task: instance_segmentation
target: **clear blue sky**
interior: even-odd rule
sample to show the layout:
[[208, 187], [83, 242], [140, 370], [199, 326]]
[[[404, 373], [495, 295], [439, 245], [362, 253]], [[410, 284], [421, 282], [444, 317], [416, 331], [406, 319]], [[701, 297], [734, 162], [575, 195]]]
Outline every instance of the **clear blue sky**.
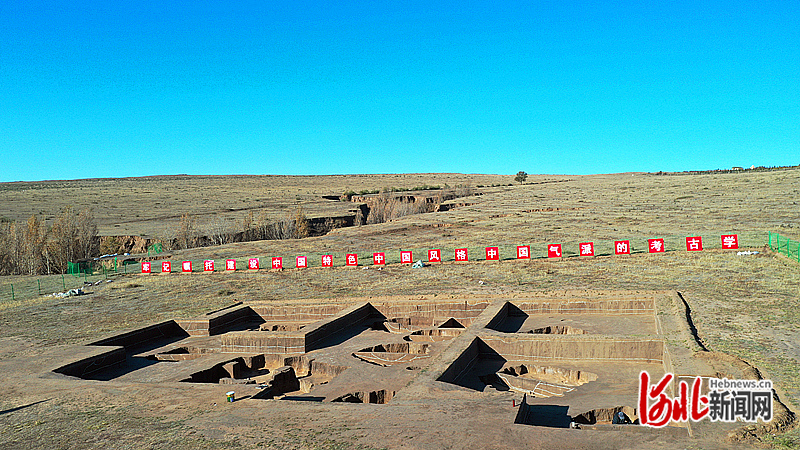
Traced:
[[429, 1], [355, 2], [247, 2], [157, 1], [151, 2], [2, 0], [0, 12], [0, 181], [132, 176], [163, 174], [298, 174], [434, 172], [571, 174], [728, 168], [734, 166], [800, 164], [800, 1], [792, 1], [640, 2], [433, 2]]

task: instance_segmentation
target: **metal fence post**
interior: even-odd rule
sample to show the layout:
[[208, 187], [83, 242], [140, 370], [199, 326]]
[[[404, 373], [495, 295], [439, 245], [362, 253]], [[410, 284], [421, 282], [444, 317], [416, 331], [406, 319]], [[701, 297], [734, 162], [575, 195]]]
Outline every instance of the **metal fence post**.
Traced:
[[39, 279], [37, 279], [38, 287], [38, 294], [41, 295], [41, 283]]
[[15, 299], [14, 288], [12, 283], [11, 285], [11, 289], [12, 301], [16, 300]]

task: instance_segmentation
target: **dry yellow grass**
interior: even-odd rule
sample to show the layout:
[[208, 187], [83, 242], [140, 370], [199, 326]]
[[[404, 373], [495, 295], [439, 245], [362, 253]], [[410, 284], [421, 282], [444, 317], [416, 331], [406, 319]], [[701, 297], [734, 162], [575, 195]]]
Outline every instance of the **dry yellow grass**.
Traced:
[[[675, 251], [657, 255], [607, 256], [553, 260], [447, 263], [419, 270], [392, 263], [382, 270], [341, 268], [158, 276], [127, 275], [98, 287], [93, 295], [68, 299], [37, 298], [1, 305], [0, 320], [1, 363], [11, 361], [13, 357], [40, 353], [55, 345], [81, 343], [122, 330], [174, 317], [189, 317], [241, 300], [274, 300], [415, 294], [437, 295], [516, 292], [577, 288], [648, 290], [680, 290], [690, 305], [699, 335], [709, 349], [729, 352], [755, 365], [778, 385], [780, 395], [797, 412], [800, 408], [800, 318], [797, 306], [800, 299], [800, 266], [776, 255], [736, 256], [736, 252], [719, 250], [719, 234], [739, 233], [742, 247], [762, 251], [769, 229], [797, 239], [800, 211], [795, 200], [800, 192], [800, 169], [758, 173], [664, 176], [629, 174], [576, 177], [529, 177], [529, 182], [549, 182], [482, 189], [483, 195], [471, 199], [476, 204], [444, 212], [405, 217], [385, 224], [340, 229], [326, 236], [300, 240], [252, 242], [174, 252], [172, 261], [280, 256], [336, 254], [340, 264], [345, 252], [359, 252], [362, 260], [374, 251], [384, 251], [396, 261], [398, 249], [415, 249], [415, 257], [427, 248], [469, 247], [471, 256], [490, 244], [510, 249], [515, 244], [531, 244], [540, 256], [546, 242], [564, 242], [565, 248], [587, 239], [606, 245], [615, 239], [630, 239], [635, 247], [651, 237], [666, 237]], [[0, 414], [1, 425], [55, 447], [64, 442], [53, 437], [85, 426], [67, 399], [60, 414], [36, 406], [27, 414]], [[345, 177], [326, 188], [323, 177], [295, 179], [310, 196], [332, 193], [345, 188], [379, 189], [381, 184], [402, 186], [383, 175], [358, 185]], [[155, 433], [164, 432], [164, 441], [153, 446], [181, 446], [191, 429], [171, 419], [149, 419], [141, 421], [141, 432], [151, 444]], [[680, 246], [683, 236], [703, 235], [708, 251], [687, 254]], [[235, 446], [237, 442], [206, 436], [193, 441], [199, 447]], [[308, 436], [307, 447], [334, 448], [354, 441], [330, 442], [319, 436]], [[149, 214], [152, 224], [157, 214], [133, 199], [131, 204], [118, 204], [117, 209]], [[135, 225], [109, 213], [106, 229], [135, 230]], [[100, 420], [115, 421], [127, 410], [91, 410]], [[208, 180], [191, 179], [173, 189], [184, 194]], [[433, 175], [409, 180], [410, 185], [445, 183]], [[302, 446], [284, 434], [269, 446]], [[279, 194], [268, 202], [293, 205], [291, 194]], [[773, 443], [787, 446], [798, 436], [796, 431]], [[0, 408], [4, 410], [17, 406], [13, 397], [7, 397]], [[110, 427], [115, 436], [132, 436], [115, 425]], [[210, 215], [219, 210], [219, 205], [207, 207]], [[31, 425], [34, 420], [46, 420], [48, 425]], [[9, 442], [9, 434], [0, 434], [0, 442]], [[58, 206], [68, 199], [47, 200]], [[13, 194], [4, 190], [2, 204]], [[456, 185], [458, 175], [445, 182]], [[62, 195], [74, 195], [69, 188]]]

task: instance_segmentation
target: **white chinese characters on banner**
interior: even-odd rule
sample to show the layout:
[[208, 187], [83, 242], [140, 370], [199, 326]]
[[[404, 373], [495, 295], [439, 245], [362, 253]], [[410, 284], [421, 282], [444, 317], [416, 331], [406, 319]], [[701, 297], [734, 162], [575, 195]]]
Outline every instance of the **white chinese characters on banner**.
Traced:
[[333, 256], [331, 255], [323, 255], [321, 258], [321, 263], [322, 267], [333, 267]]
[[357, 254], [347, 254], [346, 257], [346, 265], [349, 266], [357, 266], [358, 264], [358, 258]]
[[721, 235], [722, 244], [723, 249], [739, 249], [738, 240], [738, 235], [734, 234], [732, 235]]
[[686, 251], [702, 251], [703, 249], [702, 242], [702, 238], [698, 236], [693, 237], [686, 237]]
[[383, 252], [377, 252], [373, 254], [373, 264], [376, 265], [384, 265], [386, 261], [385, 260], [385, 253]]
[[665, 252], [665, 244], [664, 239], [649, 239], [648, 242], [649, 253], [658, 253]]
[[[647, 239], [648, 253], [662, 253], [666, 251], [665, 238]], [[738, 234], [721, 235], [722, 249], [739, 249]], [[633, 250], [629, 240], [614, 241], [614, 254], [619, 255], [629, 255]], [[704, 250], [701, 236], [691, 236], [686, 238], [686, 251], [700, 251]], [[578, 243], [578, 252], [580, 256], [595, 256], [595, 250], [593, 242]], [[547, 254], [549, 258], [556, 258], [563, 257], [563, 244], [547, 244]], [[531, 250], [529, 245], [516, 246], [516, 259], [531, 259]], [[468, 248], [457, 248], [454, 252], [455, 262], [469, 262]], [[485, 247], [486, 260], [500, 261], [499, 247]], [[442, 262], [442, 249], [429, 249], [428, 254], [428, 262]], [[388, 263], [385, 252], [373, 252], [373, 265], [384, 265]], [[408, 250], [400, 250], [400, 262], [404, 264], [413, 262], [413, 252]], [[358, 266], [358, 253], [345, 254], [345, 265], [350, 266]], [[204, 260], [202, 270], [206, 272], [215, 272], [215, 260]], [[306, 256], [296, 256], [296, 268], [308, 268], [308, 261]], [[333, 255], [321, 255], [322, 267], [333, 267]], [[151, 274], [153, 262], [143, 261], [140, 266], [143, 274]], [[272, 257], [272, 269], [283, 269], [283, 257]], [[225, 271], [236, 271], [236, 259], [225, 259]], [[259, 270], [259, 258], [249, 258], [248, 263], [248, 269]], [[167, 274], [171, 273], [171, 263], [167, 261], [161, 261], [161, 273]], [[192, 261], [182, 261], [181, 266], [182, 272], [192, 272]]]

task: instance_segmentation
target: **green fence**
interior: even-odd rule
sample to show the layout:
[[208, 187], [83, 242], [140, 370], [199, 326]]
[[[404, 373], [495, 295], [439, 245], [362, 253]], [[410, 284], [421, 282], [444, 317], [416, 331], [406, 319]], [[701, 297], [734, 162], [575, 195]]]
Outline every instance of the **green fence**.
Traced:
[[161, 243], [157, 242], [147, 248], [147, 255], [150, 256], [154, 256], [159, 254], [163, 252], [163, 248]]
[[800, 242], [783, 236], [777, 233], [769, 232], [769, 247], [772, 251], [784, 254], [787, 257], [800, 263]]
[[140, 273], [139, 261], [128, 261], [118, 262], [115, 257], [114, 260], [96, 261], [83, 261], [79, 263], [69, 263], [65, 274], [25, 276], [14, 276], [0, 277], [0, 301], [17, 300], [67, 291], [68, 290], [78, 288], [109, 279], [115, 274]]

